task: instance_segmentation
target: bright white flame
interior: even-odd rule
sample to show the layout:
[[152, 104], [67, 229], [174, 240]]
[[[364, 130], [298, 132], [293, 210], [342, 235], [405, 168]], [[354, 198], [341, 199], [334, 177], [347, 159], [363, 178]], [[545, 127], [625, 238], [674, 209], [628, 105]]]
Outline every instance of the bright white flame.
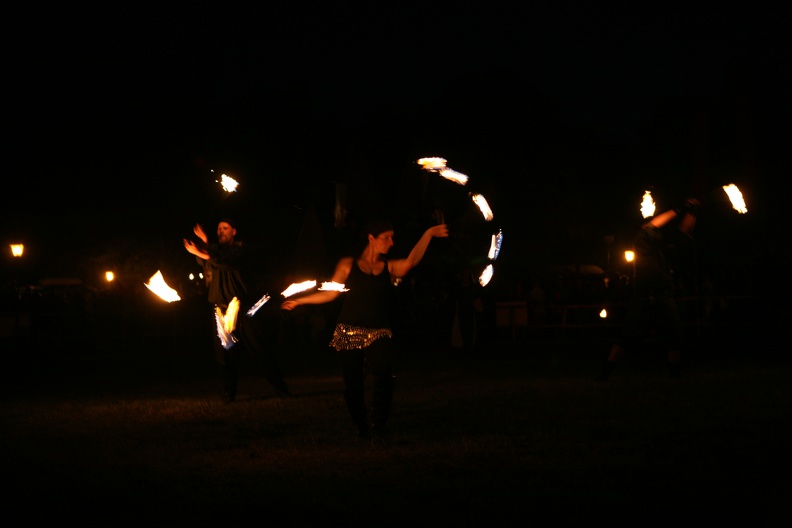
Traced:
[[106, 271], [105, 274], [105, 278], [107, 282], [112, 282], [115, 278], [114, 273], [111, 271]]
[[252, 317], [270, 298], [269, 294], [265, 294], [262, 298], [257, 301], [247, 312], [246, 316]]
[[483, 195], [479, 194], [473, 194], [472, 198], [481, 211], [486, 221], [490, 221], [494, 218], [493, 213]]
[[726, 192], [732, 204], [733, 208], [737, 211], [742, 214], [747, 213], [747, 209], [741, 192], [737, 186], [733, 184], [728, 184], [730, 185], [723, 186], [724, 191]]
[[423, 169], [430, 171], [438, 171], [446, 167], [446, 160], [442, 158], [438, 157], [430, 157], [426, 158], [421, 158], [416, 162], [421, 165]]
[[301, 283], [294, 283], [290, 285], [287, 289], [283, 291], [281, 295], [287, 298], [293, 295], [307, 290], [316, 286], [316, 280], [309, 280]]
[[492, 236], [490, 249], [488, 255], [489, 260], [496, 260], [499, 254], [501, 248], [503, 236], [501, 229], [497, 234], [493, 234]]
[[479, 278], [479, 282], [481, 286], [485, 286], [489, 283], [492, 278], [494, 271], [492, 264], [489, 264], [483, 271]]
[[11, 244], [10, 246], [13, 258], [14, 257], [20, 257], [23, 255], [24, 249], [24, 245], [22, 244]]
[[180, 299], [178, 293], [166, 284], [160, 271], [157, 271], [145, 285], [148, 288], [162, 299], [168, 302], [179, 301]]
[[600, 318], [604, 319], [608, 317], [607, 311], [604, 307], [599, 314]]
[[344, 285], [336, 282], [323, 282], [318, 290], [325, 291], [332, 291], [345, 292], [349, 291]]
[[641, 211], [643, 218], [647, 218], [652, 216], [655, 214], [656, 206], [651, 195], [651, 192], [647, 190], [644, 194], [641, 204]]
[[225, 174], [222, 174], [220, 182], [223, 188], [227, 192], [236, 192], [238, 186], [238, 182]]
[[440, 171], [440, 175], [445, 178], [461, 185], [465, 185], [470, 178], [468, 176], [452, 169], [447, 168]]

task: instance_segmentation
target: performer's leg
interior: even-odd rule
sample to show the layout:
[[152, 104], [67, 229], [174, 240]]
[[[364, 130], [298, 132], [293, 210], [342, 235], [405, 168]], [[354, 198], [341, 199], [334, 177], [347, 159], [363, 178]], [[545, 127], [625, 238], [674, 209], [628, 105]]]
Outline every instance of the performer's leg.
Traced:
[[373, 377], [373, 389], [371, 411], [371, 423], [374, 431], [381, 432], [390, 416], [395, 385], [395, 379], [393, 373], [393, 363], [395, 355], [394, 346], [391, 338], [380, 338], [369, 346], [366, 350], [366, 361]]
[[348, 408], [351, 417], [357, 429], [360, 436], [368, 436], [368, 424], [365, 403], [365, 375], [364, 354], [362, 350], [342, 350], [337, 352], [342, 371], [344, 382], [344, 398]]

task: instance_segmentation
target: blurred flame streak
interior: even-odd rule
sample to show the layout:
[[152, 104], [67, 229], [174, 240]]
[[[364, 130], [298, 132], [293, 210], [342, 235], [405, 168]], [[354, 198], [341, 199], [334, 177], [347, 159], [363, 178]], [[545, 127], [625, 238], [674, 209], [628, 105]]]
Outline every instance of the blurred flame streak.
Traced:
[[349, 291], [344, 284], [336, 283], [338, 282], [323, 282], [318, 290], [323, 291], [332, 291], [345, 292]]
[[473, 194], [472, 198], [481, 211], [486, 221], [490, 221], [494, 218], [493, 213], [483, 195], [479, 194]]
[[733, 208], [737, 211], [742, 214], [747, 213], [747, 209], [741, 192], [738, 187], [734, 184], [730, 184], [722, 187], [728, 196]]
[[270, 298], [269, 294], [265, 294], [262, 298], [257, 301], [247, 312], [246, 314], [248, 317], [252, 317], [258, 311], [260, 307], [264, 305]]
[[441, 171], [440, 170], [440, 175], [445, 178], [461, 185], [465, 185], [470, 178], [466, 175], [449, 168], [447, 168]]
[[643, 218], [649, 218], [655, 214], [656, 206], [651, 195], [651, 192], [647, 190], [644, 194], [641, 204], [641, 211]]
[[479, 278], [479, 282], [482, 287], [486, 286], [492, 278], [494, 272], [492, 264], [489, 264], [483, 271]]
[[497, 260], [501, 248], [503, 236], [501, 229], [497, 234], [493, 234], [491, 240], [491, 245], [489, 250], [488, 255], [489, 260]]
[[145, 285], [148, 288], [162, 299], [168, 302], [179, 301], [180, 299], [178, 293], [166, 284], [160, 271], [158, 270]]
[[316, 280], [308, 280], [301, 283], [294, 283], [290, 285], [287, 289], [283, 291], [281, 295], [288, 298], [293, 295], [307, 290], [316, 286]]
[[438, 171], [446, 167], [446, 160], [442, 158], [438, 157], [429, 157], [425, 158], [421, 158], [416, 162], [421, 165], [423, 169], [430, 171]]

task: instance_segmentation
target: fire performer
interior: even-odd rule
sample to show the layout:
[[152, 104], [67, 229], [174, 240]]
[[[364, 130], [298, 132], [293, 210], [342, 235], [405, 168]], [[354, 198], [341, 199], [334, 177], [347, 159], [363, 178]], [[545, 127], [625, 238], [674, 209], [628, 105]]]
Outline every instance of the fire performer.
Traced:
[[[388, 221], [376, 220], [368, 222], [364, 229], [365, 240], [363, 249], [354, 255], [342, 258], [338, 261], [331, 281], [343, 285], [347, 291], [333, 290], [317, 291], [299, 298], [287, 300], [280, 305], [286, 310], [291, 310], [300, 305], [327, 303], [345, 295], [330, 346], [336, 350], [344, 381], [344, 397], [353, 422], [360, 438], [381, 437], [390, 414], [394, 389], [393, 365], [395, 354], [391, 328], [390, 297], [394, 280], [403, 277], [421, 261], [432, 239], [436, 237], [449, 237], [446, 224], [435, 225], [426, 230], [406, 258], [389, 260], [385, 257], [393, 245], [394, 229]], [[373, 391], [369, 419], [364, 396], [365, 379], [368, 368], [373, 378]]]
[[597, 377], [599, 381], [606, 381], [627, 349], [636, 345], [641, 338], [645, 337], [651, 328], [656, 328], [667, 349], [669, 376], [674, 378], [679, 377], [683, 335], [682, 324], [674, 298], [676, 286], [674, 277], [675, 271], [673, 263], [679, 263], [693, 253], [693, 243], [692, 232], [695, 227], [699, 202], [696, 198], [689, 198], [682, 205], [653, 217], [645, 223], [635, 237], [635, 262], [633, 291], [621, 334], [614, 343]]
[[237, 232], [236, 223], [228, 218], [223, 218], [217, 225], [217, 243], [209, 243], [207, 235], [200, 224], [194, 225], [194, 233], [200, 239], [197, 243], [185, 238], [183, 241], [185, 249], [202, 261], [207, 272], [208, 282], [208, 300], [212, 307], [213, 318], [218, 308], [225, 314], [235, 297], [239, 302], [239, 314], [232, 335], [237, 342], [227, 348], [223, 344], [220, 336], [216, 333], [214, 337], [214, 347], [216, 358], [224, 370], [224, 387], [223, 400], [228, 403], [235, 401], [238, 387], [238, 368], [240, 361], [241, 347], [263, 362], [267, 379], [278, 397], [292, 397], [282, 376], [278, 365], [273, 355], [267, 352], [261, 344], [260, 330], [255, 319], [244, 315], [256, 300], [248, 288], [252, 254], [249, 246], [236, 238]]

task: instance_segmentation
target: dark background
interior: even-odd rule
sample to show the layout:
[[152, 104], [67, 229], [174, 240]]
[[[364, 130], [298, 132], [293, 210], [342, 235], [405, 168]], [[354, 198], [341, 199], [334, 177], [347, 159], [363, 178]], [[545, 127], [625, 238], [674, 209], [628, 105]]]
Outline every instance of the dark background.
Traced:
[[[783, 228], [784, 176], [788, 175], [790, 92], [788, 7], [669, 8], [568, 3], [514, 7], [445, 5], [395, 6], [218, 4], [205, 2], [152, 7], [138, 5], [41, 5], [19, 8], [5, 30], [5, 162], [2, 242], [25, 241], [29, 276], [79, 276], [90, 282], [107, 267], [150, 276], [158, 269], [178, 273], [193, 264], [180, 242], [199, 221], [212, 233], [218, 217], [228, 213], [240, 221], [240, 236], [266, 249], [274, 269], [296, 269], [313, 259], [318, 270], [331, 261], [359, 218], [375, 211], [388, 213], [397, 223], [397, 251], [406, 250], [440, 207], [461, 245], [465, 234], [483, 240], [495, 229], [503, 228], [504, 242], [499, 265], [516, 270], [556, 264], [608, 264], [607, 235], [615, 235], [612, 260], [638, 225], [641, 194], [650, 189], [662, 210], [693, 194], [705, 201], [697, 232], [704, 265], [756, 274], [776, 269], [788, 255]], [[443, 156], [450, 167], [471, 176], [465, 189], [420, 171], [417, 158]], [[496, 215], [492, 226], [465, 225], [469, 192], [483, 192]], [[732, 181], [744, 192], [750, 213], [738, 216], [715, 190]], [[343, 228], [334, 225], [332, 213], [339, 184], [346, 190], [348, 215]], [[238, 193], [225, 194], [216, 181], [224, 172], [241, 182]]]

